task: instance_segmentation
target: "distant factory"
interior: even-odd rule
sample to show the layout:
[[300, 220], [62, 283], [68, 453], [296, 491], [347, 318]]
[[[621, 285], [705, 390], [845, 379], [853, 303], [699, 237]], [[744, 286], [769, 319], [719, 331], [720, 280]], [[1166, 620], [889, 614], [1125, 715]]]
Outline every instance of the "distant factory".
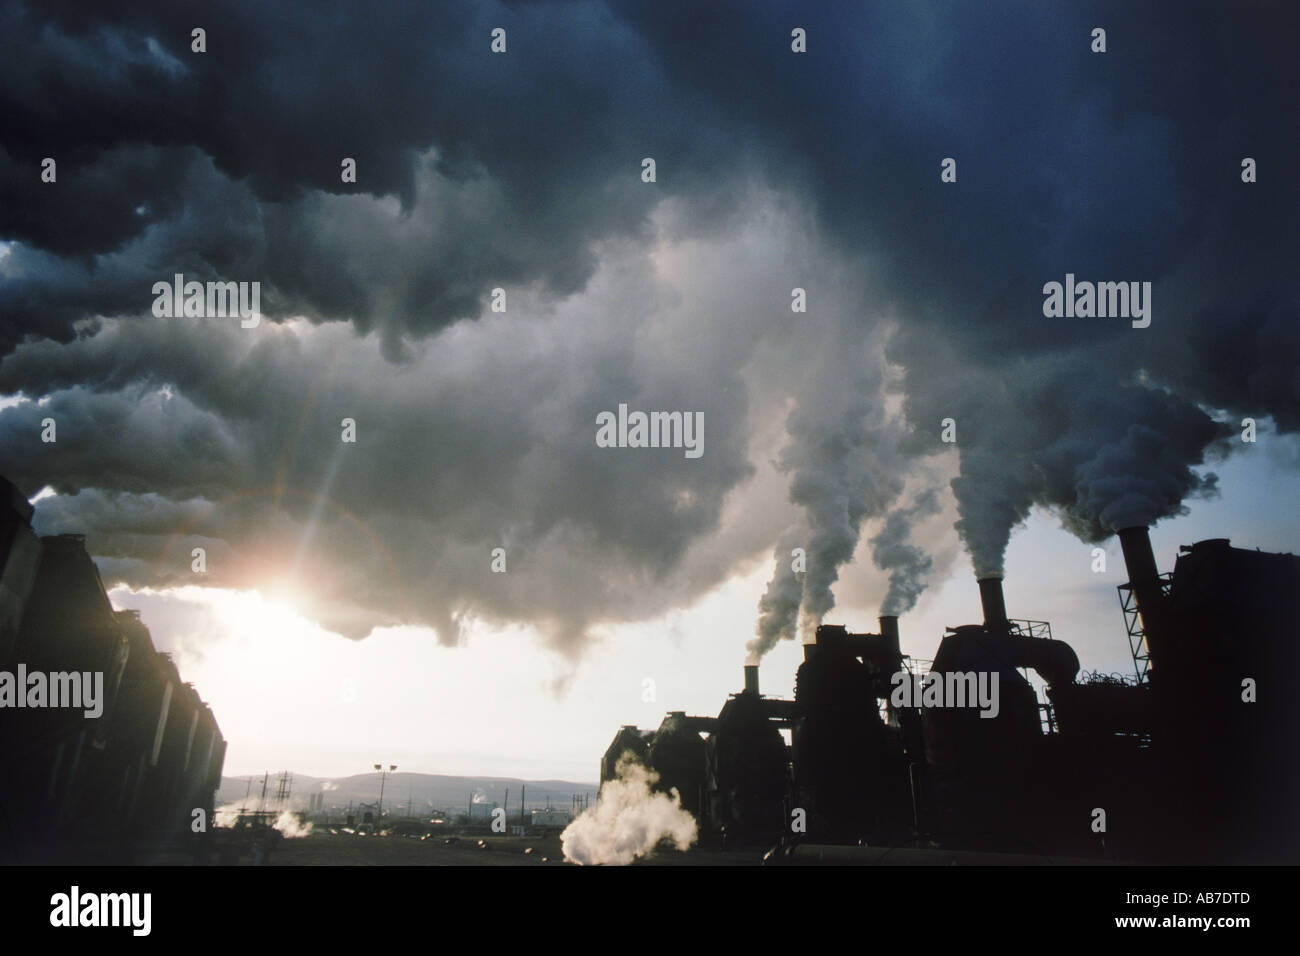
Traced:
[[[677, 791], [684, 808], [696, 816], [705, 844], [770, 846], [770, 862], [878, 862], [890, 852], [910, 862], [1081, 859], [1161, 863], [1297, 862], [1300, 858], [1298, 745], [1300, 740], [1300, 697], [1293, 689], [1300, 667], [1300, 557], [1233, 548], [1225, 538], [1183, 547], [1171, 574], [1159, 575], [1146, 527], [1130, 527], [1118, 533], [1130, 581], [1118, 590], [1134, 668], [1133, 677], [1080, 676], [1077, 654], [1044, 623], [1007, 618], [1001, 578], [978, 581], [984, 622], [947, 629], [928, 668], [901, 654], [898, 618], [879, 617], [879, 634], [855, 634], [838, 625], [820, 626], [798, 669], [794, 701], [761, 696], [756, 666], [745, 667], [744, 690], [728, 698], [715, 718], [670, 712], [656, 731], [621, 727], [601, 761], [601, 782], [615, 778], [620, 759], [635, 759], [657, 772], [660, 791]], [[966, 706], [925, 706], [924, 693], [897, 694], [906, 681], [914, 688], [966, 687]], [[1042, 699], [1026, 675], [1031, 669], [1043, 681]], [[997, 691], [996, 706], [979, 706], [989, 688]]]
[[[81, 534], [40, 537], [31, 529], [33, 506], [13, 484], [0, 476], [0, 673], [24, 675], [29, 687], [13, 687], [18, 698], [0, 710], [0, 747], [5, 765], [0, 776], [0, 861], [42, 862], [73, 853], [78, 861], [131, 862], [148, 850], [192, 839], [197, 819], [211, 829], [214, 793], [219, 785], [227, 746], [212, 712], [192, 686], [184, 682], [170, 656], [157, 652], [136, 611], [114, 611]], [[60, 701], [36, 693], [44, 681], [76, 689], [79, 677], [93, 674], [102, 688], [97, 717], [88, 716], [85, 708], [56, 706]]]

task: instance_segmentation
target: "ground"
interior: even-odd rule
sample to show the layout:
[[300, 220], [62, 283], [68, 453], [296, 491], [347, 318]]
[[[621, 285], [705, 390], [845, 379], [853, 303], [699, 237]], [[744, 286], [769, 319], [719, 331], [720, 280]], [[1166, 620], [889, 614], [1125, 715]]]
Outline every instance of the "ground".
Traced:
[[[282, 841], [271, 853], [268, 863], [273, 866], [315, 866], [319, 865], [374, 866], [462, 866], [470, 865], [515, 866], [564, 865], [559, 837], [483, 837], [486, 848], [481, 848], [477, 837], [462, 837], [449, 845], [441, 838], [363, 837], [317, 832], [303, 838]], [[647, 862], [653, 865], [754, 865], [761, 861], [762, 850], [727, 852], [710, 850], [681, 853], [668, 849], [658, 852]], [[249, 865], [250, 859], [246, 852], [239, 857], [239, 865]]]

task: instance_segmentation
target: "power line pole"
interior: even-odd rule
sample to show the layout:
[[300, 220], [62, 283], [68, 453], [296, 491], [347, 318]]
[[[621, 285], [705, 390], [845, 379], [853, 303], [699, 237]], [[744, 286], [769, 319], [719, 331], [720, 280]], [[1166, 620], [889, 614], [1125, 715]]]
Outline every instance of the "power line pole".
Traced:
[[380, 825], [382, 821], [382, 802], [387, 773], [393, 772], [397, 769], [397, 765], [390, 765], [387, 770], [384, 770], [381, 764], [375, 764], [373, 768], [381, 774], [381, 788], [377, 812], [376, 826]]

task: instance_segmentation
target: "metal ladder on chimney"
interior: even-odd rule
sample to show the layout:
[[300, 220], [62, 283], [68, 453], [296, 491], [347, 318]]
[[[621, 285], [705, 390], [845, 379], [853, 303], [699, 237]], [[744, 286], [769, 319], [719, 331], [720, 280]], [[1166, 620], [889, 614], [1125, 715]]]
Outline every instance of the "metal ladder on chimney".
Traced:
[[[1127, 583], [1116, 586], [1124, 619], [1138, 683], [1146, 683], [1149, 666], [1149, 651], [1136, 600], [1131, 585]], [[1172, 572], [1159, 575], [1162, 597], [1167, 597], [1172, 583]]]

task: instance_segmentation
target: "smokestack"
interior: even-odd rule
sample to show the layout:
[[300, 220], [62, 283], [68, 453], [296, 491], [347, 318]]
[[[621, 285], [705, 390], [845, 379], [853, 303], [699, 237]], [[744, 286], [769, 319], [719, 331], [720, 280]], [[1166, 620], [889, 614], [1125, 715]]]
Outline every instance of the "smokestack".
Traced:
[[753, 664], [744, 666], [744, 692], [759, 696], [758, 665]]
[[1142, 592], [1154, 589], [1157, 600], [1159, 596], [1159, 578], [1147, 526], [1135, 526], [1119, 530], [1118, 534], [1129, 578], [1130, 584], [1141, 600]]
[[1154, 619], [1159, 615], [1163, 599], [1163, 593], [1147, 527], [1135, 526], [1121, 529], [1118, 533], [1124, 559], [1129, 576], [1129, 584], [1136, 600], [1144, 631], [1149, 635], [1157, 626]]
[[878, 618], [881, 635], [893, 655], [901, 657], [901, 649], [898, 622], [898, 615], [883, 615]]
[[803, 643], [803, 657], [804, 661], [811, 661], [815, 655], [817, 650], [817, 646], [815, 642]]
[[991, 632], [1006, 632], [1008, 628], [1007, 618], [1002, 586], [1002, 579], [998, 577], [982, 578], [977, 581], [979, 587], [984, 617], [984, 627]]

